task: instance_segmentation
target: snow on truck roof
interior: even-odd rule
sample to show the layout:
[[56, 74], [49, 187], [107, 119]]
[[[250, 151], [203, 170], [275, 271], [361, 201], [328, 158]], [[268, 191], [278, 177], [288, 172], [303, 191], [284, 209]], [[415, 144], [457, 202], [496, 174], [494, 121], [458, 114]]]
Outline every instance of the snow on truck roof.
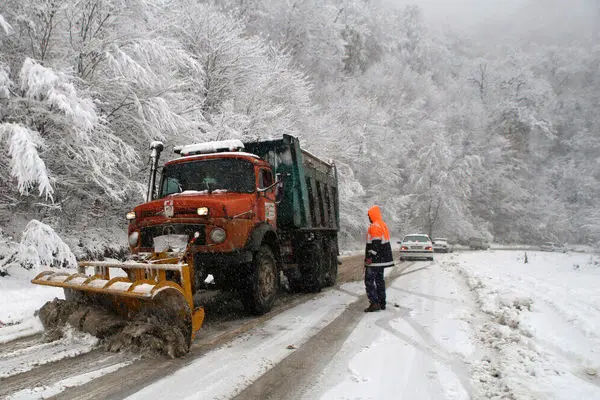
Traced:
[[226, 155], [224, 156], [229, 156], [234, 155], [232, 156], [248, 157], [252, 157], [260, 160], [261, 159], [258, 155], [250, 153], [244, 152], [238, 151], [240, 152], [215, 152], [203, 154], [192, 154], [180, 157], [170, 161], [167, 163], [177, 162], [188, 159], [203, 159], [202, 155], [203, 156], [221, 156]]
[[183, 156], [214, 153], [226, 151], [232, 152], [236, 151], [240, 151], [245, 148], [243, 143], [238, 139], [229, 139], [229, 140], [205, 142], [187, 145], [177, 146], [174, 148], [174, 152]]

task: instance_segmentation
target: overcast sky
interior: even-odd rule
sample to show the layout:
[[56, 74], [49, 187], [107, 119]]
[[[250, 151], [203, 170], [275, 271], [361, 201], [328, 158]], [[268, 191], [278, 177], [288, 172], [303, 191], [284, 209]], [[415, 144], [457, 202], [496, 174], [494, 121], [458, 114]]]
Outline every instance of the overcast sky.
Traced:
[[538, 43], [557, 43], [562, 41], [579, 40], [597, 41], [600, 30], [600, 0], [388, 0], [397, 5], [417, 4], [423, 9], [426, 20], [430, 22], [431, 26], [443, 29], [450, 28], [455, 31], [470, 31], [486, 41], [532, 41]]
[[510, 14], [522, 7], [527, 0], [393, 0], [395, 3], [403, 5], [414, 4], [421, 6], [427, 19], [433, 22], [440, 23], [446, 23], [454, 26], [462, 24], [466, 24], [470, 25], [483, 22], [489, 19], [496, 19]]

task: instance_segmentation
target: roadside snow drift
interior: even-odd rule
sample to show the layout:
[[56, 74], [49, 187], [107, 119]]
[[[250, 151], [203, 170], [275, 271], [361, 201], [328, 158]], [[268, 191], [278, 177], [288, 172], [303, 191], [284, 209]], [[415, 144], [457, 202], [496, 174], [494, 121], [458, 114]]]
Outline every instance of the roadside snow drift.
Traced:
[[526, 265], [524, 251], [465, 253], [449, 265], [457, 269], [465, 278], [476, 299], [478, 306], [488, 316], [486, 320], [472, 322], [477, 338], [490, 350], [484, 361], [475, 366], [474, 379], [480, 379], [482, 386], [495, 393], [510, 392], [517, 398], [548, 399], [600, 399], [600, 380], [597, 375], [600, 367], [600, 259], [598, 255], [561, 253], [528, 252]]

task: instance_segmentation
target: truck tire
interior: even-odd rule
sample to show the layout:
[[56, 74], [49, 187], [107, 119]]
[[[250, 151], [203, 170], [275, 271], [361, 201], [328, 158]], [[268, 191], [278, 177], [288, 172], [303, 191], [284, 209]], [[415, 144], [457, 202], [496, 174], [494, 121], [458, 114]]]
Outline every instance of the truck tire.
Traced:
[[302, 285], [304, 291], [314, 293], [319, 292], [324, 287], [325, 279], [325, 270], [324, 272], [325, 263], [323, 259], [324, 255], [320, 245], [317, 242], [304, 247], [302, 251], [302, 259], [300, 263], [300, 270], [302, 277]]
[[324, 285], [327, 287], [334, 286], [337, 281], [338, 268], [337, 251], [335, 247], [330, 245], [325, 251], [323, 255], [324, 255], [325, 271]]
[[279, 289], [279, 274], [277, 268], [276, 260], [272, 250], [268, 245], [261, 245], [260, 249], [254, 253], [253, 260], [246, 287], [242, 289], [244, 308], [252, 314], [261, 315], [271, 310]]

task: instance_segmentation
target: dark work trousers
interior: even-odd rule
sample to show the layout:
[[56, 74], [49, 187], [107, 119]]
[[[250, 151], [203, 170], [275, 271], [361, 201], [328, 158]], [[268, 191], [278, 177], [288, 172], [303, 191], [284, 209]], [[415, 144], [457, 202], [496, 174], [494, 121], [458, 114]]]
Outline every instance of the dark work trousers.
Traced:
[[370, 302], [382, 305], [386, 303], [386, 297], [384, 275], [384, 267], [365, 267], [365, 286], [368, 298]]

